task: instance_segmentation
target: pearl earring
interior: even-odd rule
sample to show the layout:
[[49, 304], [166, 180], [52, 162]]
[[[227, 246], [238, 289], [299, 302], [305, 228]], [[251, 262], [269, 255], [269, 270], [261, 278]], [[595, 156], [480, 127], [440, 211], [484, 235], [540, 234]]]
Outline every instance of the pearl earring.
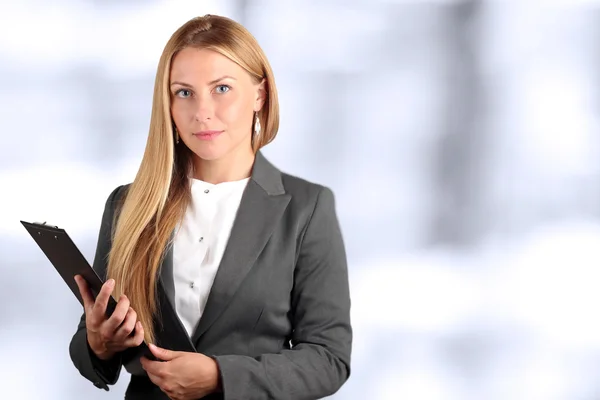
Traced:
[[261, 131], [261, 126], [259, 117], [257, 112], [255, 112], [255, 119], [254, 130], [254, 134], [257, 138], [260, 135]]

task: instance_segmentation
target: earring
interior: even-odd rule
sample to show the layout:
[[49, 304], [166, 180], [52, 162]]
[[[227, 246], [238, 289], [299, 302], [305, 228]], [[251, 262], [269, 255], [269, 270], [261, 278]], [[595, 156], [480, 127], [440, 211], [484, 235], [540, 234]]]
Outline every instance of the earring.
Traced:
[[179, 144], [179, 135], [178, 131], [176, 127], [174, 127], [175, 139], [175, 143], [178, 144]]
[[261, 126], [259, 117], [257, 112], [255, 112], [255, 116], [254, 133], [255, 137], [257, 137], [260, 135], [261, 131]]

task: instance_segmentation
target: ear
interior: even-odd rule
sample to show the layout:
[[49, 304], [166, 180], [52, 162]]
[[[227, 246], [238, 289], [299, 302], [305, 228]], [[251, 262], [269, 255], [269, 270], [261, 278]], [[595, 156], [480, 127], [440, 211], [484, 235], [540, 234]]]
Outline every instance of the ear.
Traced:
[[261, 82], [257, 85], [256, 86], [256, 95], [254, 107], [254, 111], [257, 112], [261, 110], [265, 103], [267, 98], [267, 85], [266, 78], [263, 78]]

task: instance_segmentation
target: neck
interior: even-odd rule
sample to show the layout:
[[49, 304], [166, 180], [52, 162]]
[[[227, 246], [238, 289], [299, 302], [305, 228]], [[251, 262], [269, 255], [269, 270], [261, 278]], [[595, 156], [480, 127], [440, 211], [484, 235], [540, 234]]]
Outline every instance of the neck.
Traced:
[[250, 152], [245, 152], [241, 153], [235, 152], [217, 160], [204, 160], [196, 157], [194, 164], [194, 178], [213, 184], [241, 180], [250, 177], [251, 175], [255, 157], [254, 153], [250, 149]]

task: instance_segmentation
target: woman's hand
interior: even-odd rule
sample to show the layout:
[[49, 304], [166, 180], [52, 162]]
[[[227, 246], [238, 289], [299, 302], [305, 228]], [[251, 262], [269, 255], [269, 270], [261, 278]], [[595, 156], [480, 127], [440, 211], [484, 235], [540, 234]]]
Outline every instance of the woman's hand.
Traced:
[[[121, 296], [114, 311], [108, 319], [106, 315], [106, 308], [114, 286], [114, 280], [111, 279], [104, 283], [95, 301], [86, 282], [81, 276], [77, 275], [75, 279], [84, 302], [84, 306], [86, 319], [87, 339], [90, 348], [100, 360], [109, 360], [119, 352], [131, 347], [136, 347], [140, 345], [144, 338], [143, 328], [137, 318], [136, 312], [130, 307], [130, 303], [125, 294]], [[135, 335], [131, 335], [135, 328]]]
[[186, 352], [178, 352], [160, 348], [150, 343], [149, 347], [153, 355], [158, 359], [164, 361], [152, 361], [144, 357], [141, 358], [141, 363], [152, 382], [158, 386], [173, 400], [188, 400], [197, 399], [219, 390], [219, 373], [217, 364], [215, 360], [200, 353]]

